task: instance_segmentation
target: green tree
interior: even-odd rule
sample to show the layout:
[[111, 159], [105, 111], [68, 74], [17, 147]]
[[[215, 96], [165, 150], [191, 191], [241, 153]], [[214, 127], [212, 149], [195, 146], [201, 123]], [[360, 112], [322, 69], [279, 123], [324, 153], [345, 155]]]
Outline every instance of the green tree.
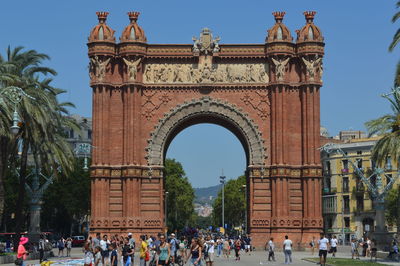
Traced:
[[[228, 181], [225, 185], [224, 195], [225, 199], [224, 201], [225, 223], [231, 226], [238, 226], [243, 224], [245, 219], [246, 204], [245, 195], [245, 191], [242, 185], [246, 185], [246, 176], [242, 175], [236, 179], [232, 179]], [[217, 227], [222, 225], [222, 188], [218, 194], [213, 204], [213, 213], [212, 215], [214, 223]]]
[[387, 114], [376, 119], [371, 120], [365, 123], [365, 125], [367, 128], [370, 136], [376, 134], [380, 135], [381, 137], [377, 142], [374, 147], [372, 151], [372, 158], [378, 165], [382, 165], [386, 160], [389, 156], [394, 159], [400, 158], [400, 89], [393, 89], [391, 94], [383, 95], [390, 102], [393, 113], [391, 114]]
[[399, 220], [400, 214], [400, 186], [398, 187], [393, 189], [389, 191], [388, 195], [387, 195], [385, 200], [386, 216], [388, 223], [392, 224], [396, 224], [398, 229], [398, 233], [399, 233], [400, 223], [400, 218]]
[[[5, 167], [18, 167], [15, 164], [18, 152], [18, 146], [21, 145], [21, 151], [19, 163], [19, 180], [15, 227], [18, 240], [18, 234], [24, 225], [23, 204], [25, 200], [25, 186], [27, 173], [29, 150], [33, 155], [34, 162], [37, 167], [45, 168], [48, 172], [53, 171], [60, 165], [64, 171], [71, 171], [73, 166], [73, 153], [71, 147], [67, 142], [64, 136], [64, 126], [73, 126], [79, 128], [72, 120], [65, 116], [69, 113], [66, 108], [74, 106], [70, 103], [60, 103], [57, 97], [66, 91], [51, 86], [52, 79], [44, 76], [49, 75], [57, 74], [53, 69], [43, 66], [43, 61], [49, 59], [47, 55], [39, 53], [34, 50], [22, 51], [23, 47], [18, 47], [12, 50], [8, 47], [5, 58], [0, 57], [0, 72], [0, 89], [4, 89], [10, 86], [17, 86], [36, 99], [34, 100], [23, 98], [18, 106], [17, 110], [22, 122], [20, 130], [16, 137], [10, 136], [6, 126], [0, 129], [0, 134], [8, 149], [1, 149], [0, 158], [4, 158], [0, 171], [0, 177], [2, 181]], [[8, 121], [4, 121], [7, 125], [11, 125], [10, 111], [13, 107], [10, 101], [2, 101], [0, 111]], [[2, 189], [0, 182], [0, 197]], [[0, 205], [5, 201], [0, 199]]]
[[193, 224], [194, 202], [195, 195], [194, 190], [184, 172], [182, 165], [174, 159], [165, 159], [165, 189], [168, 193], [167, 198], [167, 224], [168, 230], [172, 232], [183, 229], [186, 226]]
[[[400, 41], [400, 29], [398, 29], [393, 37], [393, 39], [389, 47], [389, 51], [393, 51], [394, 49]], [[399, 87], [400, 85], [400, 61], [397, 65], [396, 72], [394, 80], [395, 87]], [[400, 17], [400, 11], [397, 11], [392, 18], [392, 22], [395, 23]], [[400, 2], [399, 0], [396, 4], [396, 7], [399, 8], [400, 6]]]

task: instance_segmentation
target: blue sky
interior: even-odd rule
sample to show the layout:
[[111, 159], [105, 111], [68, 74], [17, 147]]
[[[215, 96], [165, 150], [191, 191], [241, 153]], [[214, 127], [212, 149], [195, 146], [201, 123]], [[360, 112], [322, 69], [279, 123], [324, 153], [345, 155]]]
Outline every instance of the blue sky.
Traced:
[[[338, 0], [334, 1], [306, 0], [299, 1], [289, 0], [272, 1], [250, 0], [246, 1], [226, 0], [215, 1], [207, 0], [200, 1], [174, 0], [133, 1], [75, 0], [64, 1], [44, 0], [2, 1], [2, 14], [0, 18], [0, 51], [3, 55], [7, 46], [23, 46], [51, 55], [51, 61], [47, 64], [59, 72], [53, 84], [68, 91], [61, 100], [74, 102], [77, 108], [71, 112], [91, 117], [91, 92], [87, 70], [88, 63], [86, 42], [91, 28], [97, 23], [96, 11], [110, 11], [108, 23], [116, 32], [117, 39], [128, 22], [126, 12], [136, 10], [142, 12], [138, 22], [145, 30], [149, 43], [191, 43], [191, 36], [198, 35], [202, 27], [210, 27], [216, 35], [221, 36], [221, 43], [263, 43], [266, 35], [266, 30], [274, 24], [272, 11], [286, 11], [285, 22], [295, 37], [295, 30], [301, 28], [305, 22], [302, 12], [306, 10], [317, 10], [315, 22], [322, 30], [326, 43], [326, 55], [324, 61], [324, 85], [321, 91], [321, 122], [333, 136], [343, 129], [364, 129], [363, 122], [389, 112], [389, 105], [379, 96], [391, 89], [395, 66], [399, 58], [400, 47], [393, 53], [389, 53], [387, 48], [399, 24], [393, 25], [390, 20], [395, 11], [395, 1], [360, 1]], [[245, 168], [245, 155], [240, 143], [229, 131], [214, 125], [197, 125], [183, 131], [173, 141], [168, 151], [168, 156], [173, 157], [182, 162], [186, 172], [194, 186], [206, 186], [215, 184], [223, 167], [229, 179], [242, 174]], [[199, 152], [193, 154], [193, 149]]]

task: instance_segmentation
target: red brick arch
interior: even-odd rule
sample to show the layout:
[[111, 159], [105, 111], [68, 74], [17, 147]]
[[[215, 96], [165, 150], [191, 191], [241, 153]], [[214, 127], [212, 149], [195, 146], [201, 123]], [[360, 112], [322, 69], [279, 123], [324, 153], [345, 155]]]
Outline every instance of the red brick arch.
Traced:
[[[305, 27], [318, 29], [313, 23], [314, 12], [305, 12], [307, 23], [299, 33], [297, 41], [293, 42], [290, 32], [282, 22], [284, 12], [275, 12], [276, 24], [269, 30], [265, 44], [219, 44], [219, 39], [213, 37], [210, 29], [204, 29], [194, 44], [148, 44], [142, 28], [137, 25], [138, 12], [129, 12], [131, 23], [124, 32], [120, 43], [115, 42], [114, 30], [105, 25], [106, 12], [99, 12], [99, 24], [93, 30], [89, 39], [90, 75], [93, 94], [93, 148], [91, 174], [92, 193], [91, 204], [91, 232], [150, 234], [164, 231], [164, 193], [163, 165], [165, 153], [172, 139], [182, 130], [189, 126], [200, 123], [212, 123], [224, 126], [238, 137], [246, 152], [247, 161], [248, 229], [256, 245], [263, 245], [268, 237], [274, 237], [278, 241], [287, 233], [295, 243], [307, 243], [322, 230], [321, 189], [321, 179], [322, 173], [318, 149], [320, 124], [319, 101], [322, 80], [324, 47], [323, 38], [319, 30], [312, 36], [307, 37]], [[106, 29], [101, 36], [97, 33], [100, 26]]]

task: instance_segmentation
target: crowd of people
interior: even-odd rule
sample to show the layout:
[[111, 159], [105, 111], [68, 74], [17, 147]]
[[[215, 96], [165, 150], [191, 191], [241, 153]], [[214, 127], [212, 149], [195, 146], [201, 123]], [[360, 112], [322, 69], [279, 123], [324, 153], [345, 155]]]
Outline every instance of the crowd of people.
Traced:
[[[215, 257], [224, 257], [229, 260], [233, 256], [238, 262], [242, 251], [250, 255], [252, 250], [250, 237], [246, 235], [242, 236], [232, 237], [214, 236], [210, 234], [204, 234], [200, 233], [190, 236], [183, 236], [179, 238], [173, 233], [167, 237], [162, 234], [148, 236], [146, 235], [141, 235], [137, 247], [137, 244], [131, 232], [126, 236], [115, 235], [110, 237], [106, 235], [97, 234], [96, 237], [88, 239], [84, 246], [84, 260], [85, 266], [115, 266], [119, 265], [130, 266], [134, 264], [135, 260], [139, 260], [139, 266], [145, 266], [182, 265], [189, 263], [196, 266], [201, 265], [213, 266]], [[135, 249], [139, 249], [139, 256], [135, 259]]]

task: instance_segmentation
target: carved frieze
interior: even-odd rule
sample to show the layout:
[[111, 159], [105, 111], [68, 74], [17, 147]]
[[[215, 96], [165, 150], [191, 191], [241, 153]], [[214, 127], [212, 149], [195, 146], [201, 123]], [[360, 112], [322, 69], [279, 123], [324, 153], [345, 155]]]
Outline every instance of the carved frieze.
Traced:
[[211, 65], [207, 64], [202, 65], [192, 64], [155, 64], [148, 64], [145, 66], [144, 79], [144, 83], [165, 83], [169, 84], [174, 83], [190, 84], [203, 83], [269, 83], [268, 68], [268, 64], [215, 64]]

